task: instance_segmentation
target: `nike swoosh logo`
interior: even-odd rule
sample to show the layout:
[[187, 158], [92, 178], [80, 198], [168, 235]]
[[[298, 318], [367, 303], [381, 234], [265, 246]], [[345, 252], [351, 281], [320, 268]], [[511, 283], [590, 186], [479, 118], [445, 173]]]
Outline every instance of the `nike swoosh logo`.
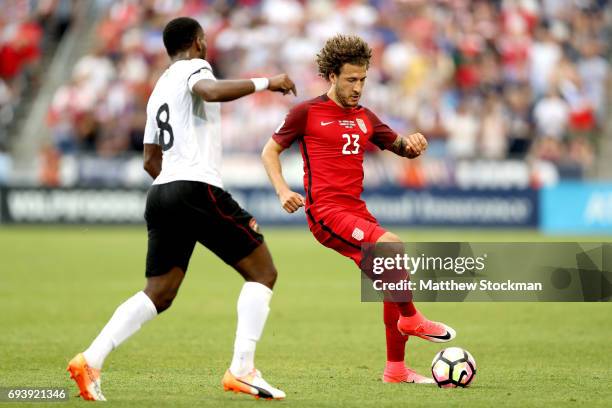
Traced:
[[258, 392], [258, 396], [268, 399], [272, 399], [273, 395], [268, 391], [262, 388], [253, 384], [248, 383], [237, 378], [236, 379], [236, 380], [246, 385], [256, 389]]
[[444, 336], [439, 336], [427, 334], [425, 335], [428, 337], [434, 338], [442, 340], [449, 340], [451, 337], [450, 331], [449, 333], [448, 330]]
[[335, 122], [336, 121], [324, 122], [322, 121], [320, 122], [321, 126], [326, 126]]

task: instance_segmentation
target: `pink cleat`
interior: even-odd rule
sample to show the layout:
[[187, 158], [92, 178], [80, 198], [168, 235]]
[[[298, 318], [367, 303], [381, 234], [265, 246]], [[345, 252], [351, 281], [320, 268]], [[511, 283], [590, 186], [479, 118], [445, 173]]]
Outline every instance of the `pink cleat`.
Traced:
[[383, 376], [383, 383], [403, 383], [426, 384], [435, 384], [433, 379], [419, 374], [413, 370], [409, 368], [404, 366], [402, 370], [391, 370], [386, 367]]
[[436, 343], [448, 342], [456, 337], [456, 333], [454, 329], [442, 323], [429, 320], [417, 311], [415, 315], [408, 317], [400, 316], [397, 326], [399, 331], [404, 335], [416, 336]]

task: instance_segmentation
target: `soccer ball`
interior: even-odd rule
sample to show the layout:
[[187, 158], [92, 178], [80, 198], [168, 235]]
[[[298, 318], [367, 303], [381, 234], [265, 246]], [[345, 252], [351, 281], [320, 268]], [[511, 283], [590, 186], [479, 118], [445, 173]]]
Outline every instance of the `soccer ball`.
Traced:
[[468, 351], [458, 347], [452, 347], [441, 350], [435, 357], [432, 362], [432, 375], [439, 387], [449, 388], [462, 387], [467, 387], [472, 381], [476, 373], [476, 364], [474, 359]]

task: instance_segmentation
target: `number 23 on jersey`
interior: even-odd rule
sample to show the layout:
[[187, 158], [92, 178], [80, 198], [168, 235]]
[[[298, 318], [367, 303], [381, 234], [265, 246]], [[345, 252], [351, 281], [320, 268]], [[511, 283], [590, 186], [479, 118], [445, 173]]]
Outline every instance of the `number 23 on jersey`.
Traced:
[[347, 142], [343, 145], [342, 152], [345, 155], [358, 154], [360, 145], [358, 144], [360, 135], [356, 134], [350, 134], [344, 133], [346, 134], [342, 134], [342, 138]]

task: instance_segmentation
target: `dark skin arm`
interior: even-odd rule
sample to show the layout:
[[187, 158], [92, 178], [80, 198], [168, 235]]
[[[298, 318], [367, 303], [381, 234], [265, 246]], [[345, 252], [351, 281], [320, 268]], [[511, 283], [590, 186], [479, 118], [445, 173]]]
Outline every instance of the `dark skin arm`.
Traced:
[[144, 144], [143, 159], [143, 166], [145, 170], [154, 180], [158, 176], [161, 171], [162, 163], [162, 150], [160, 145], [154, 144]]
[[[253, 83], [250, 79], [244, 80], [223, 80], [213, 81], [215, 80], [201, 79], [193, 87], [193, 92], [201, 97], [204, 101], [211, 102], [225, 102], [234, 100], [255, 92], [255, 87]], [[283, 93], [285, 95], [291, 92], [295, 95], [297, 95], [296, 89], [294, 84], [287, 74], [281, 74], [276, 76], [269, 78], [269, 85], [267, 89], [271, 91]]]
[[[251, 80], [223, 80], [217, 81], [202, 79], [193, 86], [193, 91], [203, 99], [208, 102], [222, 102], [234, 100], [254, 92], [255, 86]], [[154, 144], [144, 144], [143, 159], [143, 167], [154, 180], [161, 172], [162, 160], [162, 151], [161, 146]], [[285, 94], [291, 92], [297, 96], [296, 88], [292, 80], [285, 74], [281, 74], [276, 76], [269, 78], [269, 83], [268, 90]]]

